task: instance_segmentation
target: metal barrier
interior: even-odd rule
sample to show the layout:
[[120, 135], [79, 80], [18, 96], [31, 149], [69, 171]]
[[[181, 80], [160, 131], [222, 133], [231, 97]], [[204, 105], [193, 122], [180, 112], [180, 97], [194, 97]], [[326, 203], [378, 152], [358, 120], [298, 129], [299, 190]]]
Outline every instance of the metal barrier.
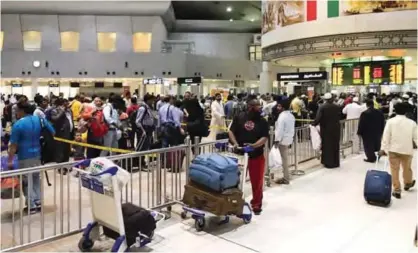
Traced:
[[[12, 196], [17, 192], [22, 192], [27, 189], [33, 189], [39, 178], [40, 204], [40, 211], [32, 214], [24, 210], [24, 206], [30, 206], [34, 197], [30, 193], [27, 199], [21, 194], [18, 198], [2, 199], [2, 234], [1, 251], [14, 251], [46, 241], [55, 239], [81, 231], [91, 219], [90, 204], [89, 196], [81, 186], [80, 178], [76, 177], [75, 172], [68, 171], [75, 165], [75, 162], [54, 164], [19, 170], [0, 172], [0, 179], [13, 177], [18, 179], [20, 188], [12, 189]], [[191, 144], [161, 149], [107, 157], [125, 169], [132, 171], [129, 182], [125, 188], [122, 198], [122, 202], [130, 202], [145, 208], [161, 209], [166, 207], [170, 210], [171, 206], [177, 203], [182, 197], [183, 188], [186, 183], [187, 168], [191, 158]], [[51, 186], [46, 185], [45, 171], [49, 174]], [[65, 169], [69, 172], [64, 174]]]
[[[26, 201], [22, 193], [18, 198], [1, 200], [2, 210], [2, 230], [1, 251], [15, 251], [64, 236], [81, 231], [91, 219], [90, 204], [89, 196], [81, 186], [81, 182], [74, 172], [63, 173], [75, 166], [75, 161], [61, 164], [54, 164], [18, 170], [1, 172], [0, 179], [15, 177], [19, 182], [19, 188], [13, 189], [12, 195], [27, 189], [33, 189], [39, 182], [40, 200], [40, 212], [32, 214], [24, 211], [24, 206], [29, 206], [32, 201], [33, 196], [29, 195]], [[211, 152], [228, 152], [227, 147], [228, 140], [221, 140], [196, 144], [191, 144], [187, 137], [185, 145], [107, 157], [122, 167], [132, 172], [129, 181], [123, 193], [122, 201], [129, 202], [147, 208], [159, 209], [166, 208], [170, 211], [172, 205], [177, 204], [182, 200], [183, 188], [187, 181], [187, 171], [192, 159], [198, 154]], [[298, 169], [299, 164], [318, 157], [318, 153], [313, 150], [310, 138], [310, 131], [308, 126], [296, 128], [294, 142], [289, 150], [289, 166], [293, 166], [292, 175], [300, 175], [304, 172]], [[342, 121], [344, 134], [341, 142], [349, 141], [356, 130], [355, 121]], [[268, 154], [274, 140], [274, 132], [271, 128], [270, 135], [270, 145], [266, 145], [266, 184], [270, 185], [271, 177], [268, 164]], [[51, 179], [52, 186], [46, 185], [46, 172]]]

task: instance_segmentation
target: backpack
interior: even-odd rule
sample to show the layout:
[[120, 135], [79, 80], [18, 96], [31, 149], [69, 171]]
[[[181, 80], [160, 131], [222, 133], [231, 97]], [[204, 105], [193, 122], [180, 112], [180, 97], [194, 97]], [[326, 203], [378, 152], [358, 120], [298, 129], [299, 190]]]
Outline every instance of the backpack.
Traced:
[[[139, 107], [138, 109], [130, 113], [129, 118], [129, 122], [131, 126], [132, 129], [137, 129], [136, 123], [137, 113], [138, 115], [138, 111]], [[144, 115], [141, 120], [141, 122], [142, 122]]]
[[43, 164], [51, 162], [53, 162], [55, 159], [54, 155], [56, 150], [54, 137], [50, 131], [46, 128], [44, 119], [40, 118], [41, 133], [40, 136], [41, 156], [41, 163]]
[[109, 128], [108, 123], [107, 125], [104, 119], [104, 116], [102, 111], [96, 111], [93, 115], [91, 120], [90, 127], [90, 131], [94, 137], [102, 137], [108, 132]]
[[233, 105], [232, 118], [233, 118], [237, 117], [240, 113], [245, 112], [247, 107], [245, 103], [242, 101], [240, 101], [238, 102]]

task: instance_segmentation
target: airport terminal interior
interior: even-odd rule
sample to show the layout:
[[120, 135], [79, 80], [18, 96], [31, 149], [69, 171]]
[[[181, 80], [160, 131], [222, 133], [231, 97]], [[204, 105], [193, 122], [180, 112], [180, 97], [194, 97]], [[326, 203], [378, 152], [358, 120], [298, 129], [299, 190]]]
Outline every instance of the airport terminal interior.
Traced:
[[[417, 0], [373, 1], [336, 0], [188, 1], [7, 1], [1, 1], [0, 45], [1, 55], [0, 105], [2, 118], [1, 189], [1, 250], [7, 252], [121, 252], [127, 250], [139, 252], [238, 252], [409, 253], [418, 252], [418, 194], [410, 175], [415, 179], [417, 174], [417, 51]], [[222, 154], [238, 168], [237, 182], [224, 192], [211, 195], [196, 183], [192, 171], [202, 154]], [[56, 130], [52, 156], [61, 157], [62, 149], [71, 154], [66, 159], [47, 163], [21, 158], [22, 147], [18, 143], [29, 136], [23, 132], [38, 129], [22, 124], [23, 102], [36, 108], [31, 117], [39, 111], [48, 122], [40, 121], [38, 135], [43, 137], [37, 152], [45, 147], [45, 123]], [[393, 195], [384, 206], [369, 201], [366, 192], [370, 170], [376, 170], [392, 178], [384, 190]], [[121, 203], [131, 203], [144, 209], [155, 228], [149, 233], [138, 229], [130, 244], [128, 230], [141, 228], [140, 222], [126, 220], [121, 210]], [[98, 156], [127, 173], [124, 177], [108, 176], [109, 189], [86, 170]], [[93, 119], [84, 121], [84, 113], [89, 108], [100, 113], [106, 131], [99, 142], [94, 141]], [[400, 144], [407, 153], [394, 152], [386, 138], [392, 138], [400, 127], [405, 130], [411, 121], [412, 134], [406, 133], [407, 142]], [[376, 162], [370, 160], [370, 139], [362, 133], [365, 128], [381, 132], [372, 155]], [[61, 106], [70, 123], [72, 135], [61, 135], [64, 128], [55, 118]], [[175, 129], [184, 138], [174, 144], [165, 135], [170, 127], [164, 127], [170, 116]], [[339, 106], [342, 118], [325, 121], [327, 102], [331, 106]], [[264, 126], [247, 119], [255, 110], [267, 119]], [[367, 112], [382, 114], [382, 126], [370, 119], [365, 127]], [[189, 111], [194, 105], [193, 100], [204, 116], [194, 121]], [[208, 131], [204, 134], [193, 134], [192, 128], [195, 121]], [[329, 151], [339, 163], [331, 170], [327, 164]], [[114, 131], [117, 144], [106, 145], [107, 135]], [[112, 120], [129, 122], [128, 133]], [[147, 131], [148, 113], [153, 126], [158, 120], [158, 128]], [[223, 181], [226, 175], [216, 172], [216, 178], [203, 182]], [[19, 156], [16, 169], [11, 169], [14, 151]], [[116, 97], [124, 101], [124, 108], [116, 111]], [[280, 162], [275, 168], [272, 150], [277, 150]], [[329, 132], [319, 130], [332, 121], [336, 122]], [[79, 118], [75, 116], [73, 103], [80, 103]], [[235, 113], [241, 102], [245, 105], [245, 113]], [[241, 193], [238, 203], [233, 199], [234, 189]], [[108, 227], [113, 236], [98, 228], [99, 224]], [[88, 160], [90, 149], [100, 153]], [[223, 210], [240, 204], [237, 212]], [[233, 140], [243, 132], [245, 141]], [[410, 118], [401, 108], [412, 109]], [[281, 131], [291, 135], [289, 144]], [[26, 207], [35, 200], [36, 210]], [[83, 165], [74, 166], [82, 159], [89, 162]], [[329, 149], [329, 139], [338, 143]], [[402, 164], [402, 169], [395, 169], [397, 162]], [[89, 130], [77, 132], [83, 125]], [[120, 188], [117, 180], [126, 180]], [[253, 148], [240, 150], [240, 145]], [[406, 117], [407, 124], [398, 123]], [[316, 147], [316, 135], [321, 143]], [[207, 199], [201, 200], [197, 192]], [[105, 107], [110, 104], [108, 115]]]

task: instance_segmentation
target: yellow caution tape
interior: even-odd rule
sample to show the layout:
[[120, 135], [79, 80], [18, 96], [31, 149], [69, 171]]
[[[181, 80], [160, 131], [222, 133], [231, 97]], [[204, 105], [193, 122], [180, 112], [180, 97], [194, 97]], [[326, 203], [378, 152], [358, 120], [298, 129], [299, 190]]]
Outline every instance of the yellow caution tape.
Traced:
[[133, 152], [134, 151], [115, 148], [108, 147], [95, 145], [91, 144], [78, 142], [56, 137], [53, 138], [57, 141], [58, 141], [70, 144], [84, 147], [97, 149], [111, 152], [122, 153], [124, 154], [133, 153]]

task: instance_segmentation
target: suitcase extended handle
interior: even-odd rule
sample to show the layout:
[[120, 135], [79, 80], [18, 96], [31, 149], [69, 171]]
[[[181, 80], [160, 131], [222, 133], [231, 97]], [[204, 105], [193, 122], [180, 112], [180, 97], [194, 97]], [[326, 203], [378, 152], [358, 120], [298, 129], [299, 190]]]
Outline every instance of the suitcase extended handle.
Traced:
[[[385, 159], [384, 157], [384, 162], [383, 171], [388, 171], [388, 163], [389, 165], [388, 159], [389, 161], [388, 155]], [[377, 170], [381, 170], [378, 168], [378, 164], [381, 157], [382, 157], [384, 156], [380, 156], [379, 157], [378, 152], [375, 153], [377, 157], [375, 165], [375, 169]]]

